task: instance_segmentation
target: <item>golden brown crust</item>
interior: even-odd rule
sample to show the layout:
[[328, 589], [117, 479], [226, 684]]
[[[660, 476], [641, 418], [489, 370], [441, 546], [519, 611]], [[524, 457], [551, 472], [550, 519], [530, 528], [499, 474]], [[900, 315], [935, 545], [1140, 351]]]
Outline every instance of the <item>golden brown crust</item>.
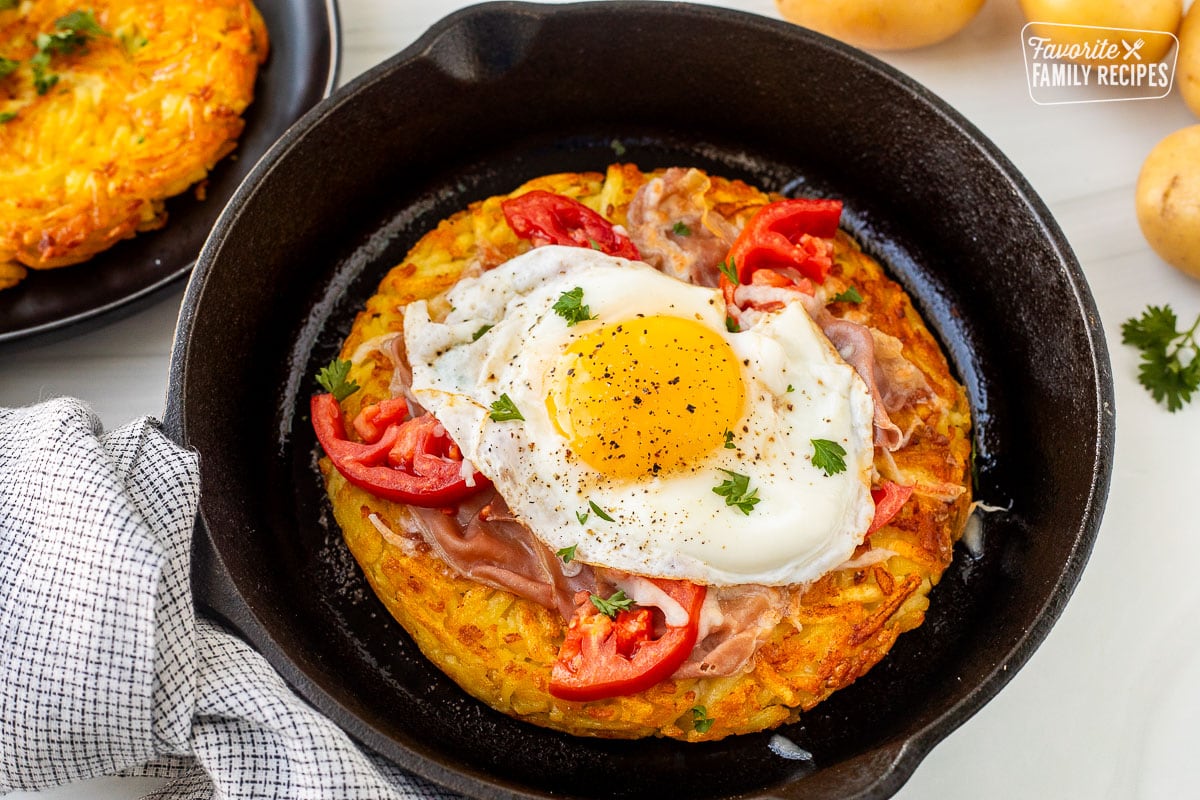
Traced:
[[[252, 99], [257, 67], [266, 58], [268, 45], [266, 26], [250, 0], [96, 0], [82, 5], [74, 0], [37, 0], [0, 13], [0, 55], [21, 64], [0, 82], [0, 113], [10, 118], [0, 125], [0, 289], [16, 284], [29, 269], [47, 269], [78, 263], [124, 239], [166, 224], [164, 200], [203, 180], [217, 162], [232, 151], [244, 125], [241, 114]], [[55, 20], [80, 9], [90, 10], [107, 35], [93, 37], [80, 52], [52, 56], [47, 69], [58, 81], [43, 94], [38, 93], [30, 60], [37, 52], [37, 35], [55, 32]]]
[[[894, 554], [877, 564], [834, 571], [794, 595], [788, 613], [758, 654], [751, 672], [727, 677], [665, 681], [639, 694], [586, 703], [567, 702], [549, 696], [546, 684], [566, 626], [556, 613], [507, 593], [452, 574], [426, 546], [404, 532], [411, 529], [405, 509], [352, 487], [324, 460], [322, 466], [337, 521], [377, 595], [433, 662], [475, 697], [507, 714], [574, 734], [629, 738], [657, 735], [699, 742], [769, 728], [790, 720], [865, 673], [884, 656], [899, 634], [922, 624], [930, 590], [945, 570], [969, 509], [969, 415], [964, 391], [951, 376], [946, 360], [905, 293], [846, 236], [839, 234], [830, 286], [835, 292], [853, 284], [866, 299], [859, 305], [833, 304], [832, 312], [852, 316], [902, 340], [905, 356], [923, 371], [937, 398], [893, 416], [909, 437], [905, 448], [876, 460], [881, 473], [917, 488], [894, 521], [872, 535], [871, 544]], [[341, 354], [354, 362], [350, 375], [364, 388], [343, 404], [348, 420], [364, 405], [387, 396], [393, 365], [373, 345], [401, 329], [400, 305], [444, 290], [466, 271], [498, 263], [529, 247], [510, 232], [499, 209], [500, 198], [491, 198], [452, 216], [418, 243], [403, 263], [391, 271], [355, 322]], [[634, 193], [649, 177], [630, 165], [616, 165], [605, 174], [561, 175], [541, 177], [511, 194], [542, 188], [573, 196], [621, 224]], [[744, 184], [713, 177], [707, 198], [725, 214], [743, 221], [771, 197]], [[703, 705], [714, 724], [705, 732], [695, 731], [691, 709]]]

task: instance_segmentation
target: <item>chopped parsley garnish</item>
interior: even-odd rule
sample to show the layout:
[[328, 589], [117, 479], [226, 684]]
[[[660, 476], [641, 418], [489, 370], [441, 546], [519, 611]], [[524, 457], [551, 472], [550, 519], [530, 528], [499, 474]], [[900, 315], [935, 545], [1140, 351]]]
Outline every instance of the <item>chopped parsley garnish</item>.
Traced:
[[565, 563], [570, 563], [575, 557], [577, 545], [571, 545], [573, 546], [561, 548], [555, 552], [556, 556], [560, 558]]
[[594, 594], [590, 594], [590, 599], [594, 606], [602, 613], [611, 618], [615, 618], [620, 611], [627, 611], [632, 609], [634, 605], [634, 601], [626, 596], [623, 590], [617, 590], [613, 595], [606, 599]]
[[475, 331], [472, 336], [472, 342], [476, 341], [480, 338], [494, 326], [490, 324], [485, 324]]
[[0, 10], [8, 10], [13, 9], [18, 7], [20, 0], [0, 0]]
[[676, 221], [672, 229], [674, 234], [681, 236], [691, 236], [691, 230], [689, 226], [682, 221]]
[[790, 393], [795, 391], [795, 387], [791, 384], [788, 384], [786, 388], [786, 392]]
[[1191, 394], [1200, 387], [1200, 344], [1195, 337], [1200, 324], [1200, 315], [1187, 331], [1179, 331], [1177, 317], [1169, 305], [1149, 306], [1140, 318], [1132, 318], [1125, 321], [1122, 327], [1122, 343], [1138, 348], [1142, 353], [1138, 377], [1140, 384], [1149, 391], [1156, 402], [1165, 403], [1169, 412], [1176, 411], [1191, 400]]
[[823, 469], [828, 477], [846, 470], [846, 464], [844, 458], [846, 454], [846, 450], [836, 442], [824, 439], [810, 439], [814, 449], [812, 462], [816, 467]]
[[612, 523], [614, 520], [611, 516], [602, 509], [593, 501], [589, 500], [588, 504], [591, 511], [593, 513], [599, 518]]
[[726, 327], [728, 332], [740, 332], [740, 327], [737, 323], [731, 316], [726, 316]]
[[40, 96], [45, 94], [58, 83], [59, 77], [58, 75], [47, 72], [49, 57], [43, 53], [39, 53], [30, 60], [34, 85], [35, 89]]
[[14, 119], [18, 116], [18, 112], [13, 112], [4, 112], [0, 113], [0, 124], [3, 124], [9, 122]]
[[316, 380], [321, 387], [334, 396], [339, 403], [350, 395], [359, 390], [359, 386], [356, 382], [347, 380], [351, 366], [351, 360], [340, 360], [335, 358], [331, 363], [317, 372]]
[[854, 286], [849, 286], [847, 289], [835, 295], [831, 298], [831, 302], [861, 303], [864, 300], [862, 296]]
[[736, 449], [736, 446], [733, 442], [734, 433], [728, 429], [724, 431], [724, 449]]
[[6, 77], [16, 71], [20, 62], [16, 60], [0, 57], [0, 79]]
[[524, 420], [525, 419], [516, 407], [514, 403], [506, 393], [502, 393], [499, 399], [493, 402], [491, 406], [490, 418], [494, 421]]
[[581, 525], [586, 524], [586, 522], [589, 517], [589, 512], [585, 511], [581, 512], [577, 511], [576, 514], [577, 519]]
[[707, 733], [711, 728], [715, 720], [707, 715], [706, 707], [702, 705], [692, 707], [691, 711], [693, 719], [693, 727], [696, 732], [701, 733]]
[[587, 305], [583, 304], [583, 290], [581, 286], [562, 293], [552, 307], [554, 311], [566, 320], [568, 327], [572, 326], [582, 321], [594, 319]]
[[729, 470], [719, 469], [729, 477], [718, 486], [713, 488], [713, 492], [725, 498], [726, 505], [736, 507], [747, 515], [760, 500], [757, 496], [757, 489], [749, 490], [749, 476], [741, 474]]
[[718, 267], [719, 271], [735, 286], [740, 284], [735, 260], [731, 258], [721, 263]]
[[36, 38], [37, 52], [30, 60], [34, 86], [39, 95], [44, 95], [58, 83], [59, 76], [49, 71], [51, 56], [70, 55], [82, 49], [95, 37], [110, 35], [98, 24], [92, 11], [76, 10], [55, 20], [55, 33], [40, 33]]

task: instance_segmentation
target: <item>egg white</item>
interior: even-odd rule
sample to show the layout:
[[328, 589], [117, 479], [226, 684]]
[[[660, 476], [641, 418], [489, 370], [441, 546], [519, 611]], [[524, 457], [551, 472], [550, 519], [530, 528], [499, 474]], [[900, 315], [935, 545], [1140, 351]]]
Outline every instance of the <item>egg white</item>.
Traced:
[[[798, 302], [762, 316], [748, 329], [733, 333], [726, 330], [724, 301], [718, 291], [681, 282], [644, 265], [580, 248], [545, 245], [478, 276], [458, 282], [445, 296], [452, 311], [435, 322], [424, 300], [406, 307], [404, 326], [415, 396], [439, 419], [470, 461], [495, 484], [512, 510], [553, 551], [574, 546], [576, 559], [641, 575], [686, 579], [709, 585], [757, 584], [778, 585], [810, 582], [852, 556], [875, 512], [869, 491], [873, 454], [872, 403], [865, 383], [839, 355]], [[687, 469], [634, 479], [607, 476], [578, 459], [546, 411], [547, 375], [573, 340], [601, 325], [658, 314], [697, 320], [726, 339], [739, 359], [747, 407], [733, 439], [734, 449], [719, 447]], [[712, 490], [728, 477], [721, 469], [747, 476], [760, 501], [746, 515]], [[845, 447], [847, 470], [831, 475], [812, 464], [813, 439], [833, 440]], [[579, 286], [594, 319], [571, 326], [551, 308], [562, 293]], [[504, 394], [512, 401], [525, 420], [493, 421], [490, 406]], [[591, 509], [590, 502], [612, 519], [611, 523]]]

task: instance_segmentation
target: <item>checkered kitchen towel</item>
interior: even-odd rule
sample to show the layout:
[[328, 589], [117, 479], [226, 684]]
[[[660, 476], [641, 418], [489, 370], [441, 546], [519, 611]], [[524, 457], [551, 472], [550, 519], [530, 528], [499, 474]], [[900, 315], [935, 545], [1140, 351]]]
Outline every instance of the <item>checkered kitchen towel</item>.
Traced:
[[339, 729], [295, 695], [257, 652], [217, 625], [195, 615], [189, 587], [190, 540], [200, 491], [196, 456], [169, 442], [152, 420], [142, 419], [105, 435], [93, 413], [77, 400], [57, 399], [24, 409], [0, 409], [0, 791], [43, 788], [103, 775], [147, 775], [171, 779], [157, 798], [452, 798], [456, 796], [411, 777], [377, 756], [364, 753]]

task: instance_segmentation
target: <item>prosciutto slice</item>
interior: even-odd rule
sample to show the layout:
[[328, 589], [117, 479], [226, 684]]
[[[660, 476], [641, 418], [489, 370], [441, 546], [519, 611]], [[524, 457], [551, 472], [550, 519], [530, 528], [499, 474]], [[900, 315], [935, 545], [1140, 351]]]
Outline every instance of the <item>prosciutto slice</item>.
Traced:
[[660, 177], [653, 178], [639, 189], [629, 206], [627, 222], [629, 234], [645, 261], [668, 275], [702, 286], [715, 287], [719, 284], [719, 267], [740, 232], [738, 227], [708, 207], [704, 199], [712, 181], [697, 169], [670, 168]]
[[782, 619], [790, 599], [790, 592], [785, 588], [756, 585], [743, 585], [710, 590], [702, 616], [700, 636], [690, 656], [672, 676], [678, 679], [726, 676], [737, 674], [752, 668], [756, 653]]
[[462, 575], [494, 588], [506, 590], [560, 613], [566, 619], [570, 619], [575, 607], [574, 596], [577, 591], [594, 591], [595, 579], [588, 567], [572, 569], [556, 556], [522, 523], [513, 516], [502, 497], [494, 490], [484, 491], [462, 503], [453, 514], [437, 508], [408, 507], [420, 535], [447, 565]]

